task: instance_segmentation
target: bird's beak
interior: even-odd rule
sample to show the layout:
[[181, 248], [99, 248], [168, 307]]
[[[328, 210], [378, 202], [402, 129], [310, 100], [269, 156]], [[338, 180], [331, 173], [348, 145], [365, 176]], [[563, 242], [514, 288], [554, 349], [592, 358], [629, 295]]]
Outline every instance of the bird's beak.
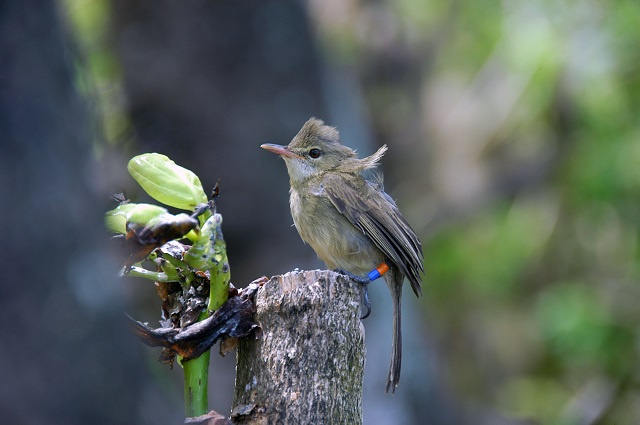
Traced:
[[260, 147], [274, 153], [284, 157], [297, 158], [301, 159], [301, 156], [291, 151], [285, 146], [274, 144], [266, 143], [268, 144], [262, 144]]

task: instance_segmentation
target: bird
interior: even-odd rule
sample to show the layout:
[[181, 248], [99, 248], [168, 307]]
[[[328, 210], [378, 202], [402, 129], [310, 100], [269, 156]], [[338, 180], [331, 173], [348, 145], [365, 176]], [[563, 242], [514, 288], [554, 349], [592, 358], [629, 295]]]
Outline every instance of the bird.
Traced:
[[358, 158], [356, 151], [342, 144], [338, 130], [325, 124], [322, 120], [312, 117], [302, 127], [288, 145], [262, 144], [262, 148], [279, 155], [285, 162], [290, 180], [290, 208], [294, 224], [302, 240], [310, 245], [318, 256], [329, 268], [347, 275], [365, 286], [365, 303], [368, 303], [365, 285], [382, 275], [390, 291], [393, 305], [393, 330], [391, 359], [385, 392], [395, 392], [400, 379], [402, 352], [401, 317], [401, 300], [403, 283], [406, 276], [417, 298], [421, 296], [421, 276], [424, 272], [422, 246], [415, 232], [402, 215], [393, 199], [384, 191], [381, 174], [367, 179], [367, 170], [374, 170], [387, 150], [386, 144], [368, 157]]

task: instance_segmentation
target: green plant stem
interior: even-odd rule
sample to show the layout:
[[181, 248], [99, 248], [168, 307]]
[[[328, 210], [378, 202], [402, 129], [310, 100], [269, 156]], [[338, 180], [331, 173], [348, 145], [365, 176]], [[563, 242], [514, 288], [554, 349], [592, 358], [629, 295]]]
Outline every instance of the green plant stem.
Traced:
[[183, 362], [184, 376], [184, 393], [185, 411], [186, 417], [195, 417], [208, 413], [208, 371], [210, 359], [210, 350], [195, 359]]
[[175, 281], [175, 278], [170, 277], [166, 273], [162, 272], [156, 272], [150, 271], [141, 267], [136, 266], [132, 266], [130, 270], [127, 273], [121, 272], [121, 276], [139, 277], [159, 282], [164, 282]]
[[208, 306], [208, 310], [210, 313], [216, 310], [226, 302], [228, 298], [228, 294], [230, 278], [230, 270], [226, 250], [226, 246], [220, 230], [214, 244], [214, 254], [215, 264], [210, 270], [210, 297]]
[[[191, 417], [202, 415], [208, 413], [208, 402], [207, 397], [208, 389], [208, 370], [210, 358], [210, 350], [195, 359], [183, 362], [184, 372], [184, 392], [186, 416]], [[230, 278], [230, 273], [225, 244], [220, 227], [222, 220], [220, 219], [214, 231], [215, 235], [213, 250], [212, 265], [209, 269], [210, 275], [210, 292], [208, 308], [200, 315], [199, 320], [204, 320], [227, 301]]]

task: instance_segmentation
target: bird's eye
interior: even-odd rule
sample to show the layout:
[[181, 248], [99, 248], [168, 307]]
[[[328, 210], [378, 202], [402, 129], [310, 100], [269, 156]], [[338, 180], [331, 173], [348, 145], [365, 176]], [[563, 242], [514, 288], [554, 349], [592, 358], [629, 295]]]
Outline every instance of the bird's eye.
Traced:
[[314, 148], [309, 150], [309, 155], [310, 157], [315, 159], [320, 157], [322, 152], [321, 150], [317, 148]]

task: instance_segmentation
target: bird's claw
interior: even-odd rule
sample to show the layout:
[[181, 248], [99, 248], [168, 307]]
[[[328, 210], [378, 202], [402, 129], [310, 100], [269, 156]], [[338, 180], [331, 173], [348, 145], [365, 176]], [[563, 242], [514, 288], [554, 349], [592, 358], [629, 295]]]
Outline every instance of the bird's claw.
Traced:
[[336, 269], [333, 271], [347, 276], [353, 280], [361, 284], [362, 285], [366, 285], [370, 283], [370, 279], [366, 276], [359, 276], [352, 273], [343, 269]]
[[369, 299], [368, 290], [368, 285], [371, 281], [368, 276], [359, 276], [345, 270], [341, 269], [335, 269], [334, 271], [338, 273], [342, 274], [348, 277], [361, 285], [363, 289], [363, 305], [366, 310], [365, 314], [360, 317], [361, 321], [365, 319], [370, 315], [371, 311], [371, 303]]
[[359, 318], [362, 320], [366, 319], [370, 314], [371, 312], [371, 303], [369, 299], [368, 290], [368, 282], [365, 284], [363, 284], [363, 305], [366, 309], [366, 313]]

